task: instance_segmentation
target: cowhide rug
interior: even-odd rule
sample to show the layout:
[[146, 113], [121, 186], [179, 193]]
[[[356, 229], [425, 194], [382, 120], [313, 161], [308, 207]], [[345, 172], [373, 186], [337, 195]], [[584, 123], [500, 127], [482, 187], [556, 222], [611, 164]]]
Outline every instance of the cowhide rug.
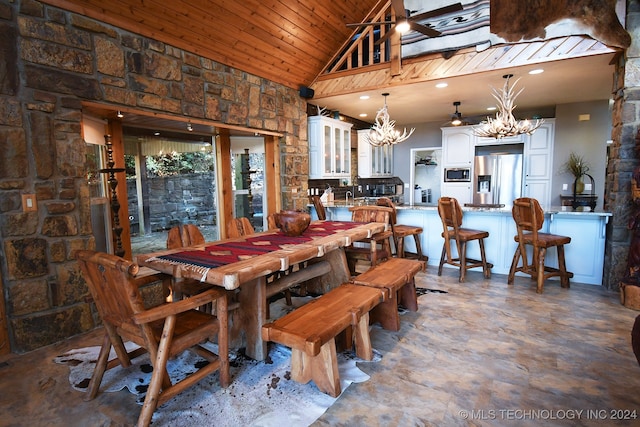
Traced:
[[[300, 384], [290, 379], [290, 348], [278, 345], [271, 345], [268, 360], [260, 362], [245, 357], [241, 354], [231, 354], [231, 372], [232, 382], [226, 390], [219, 386], [218, 375], [214, 374], [188, 389], [156, 410], [152, 421], [154, 426], [172, 426], [215, 425], [219, 427], [244, 425], [257, 426], [309, 426], [337, 400], [317, 390], [313, 382]], [[151, 375], [152, 368], [147, 354], [136, 359], [130, 368], [117, 367], [106, 372], [99, 392], [113, 392], [126, 388], [137, 397], [138, 404], [142, 404]], [[86, 391], [100, 348], [96, 346], [72, 350], [55, 358], [56, 363], [65, 364], [70, 367], [70, 382], [73, 388], [80, 391]], [[369, 377], [356, 367], [356, 362], [364, 362], [349, 351], [338, 355], [341, 384], [343, 392], [352, 382], [368, 381]], [[174, 381], [187, 375], [202, 359], [187, 351], [169, 362], [168, 369]], [[272, 314], [289, 311], [292, 307], [279, 307], [280, 300], [270, 306]], [[303, 303], [304, 298], [294, 298], [294, 307]], [[382, 360], [380, 354], [374, 351], [374, 361]], [[129, 349], [136, 346], [131, 343], [126, 343]], [[218, 350], [211, 344], [213, 351]]]

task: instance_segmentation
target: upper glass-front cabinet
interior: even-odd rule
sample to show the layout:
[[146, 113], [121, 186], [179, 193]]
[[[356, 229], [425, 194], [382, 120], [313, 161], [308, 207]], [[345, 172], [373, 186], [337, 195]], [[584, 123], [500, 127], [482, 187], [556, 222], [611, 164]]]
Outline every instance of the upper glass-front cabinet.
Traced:
[[349, 179], [351, 175], [351, 136], [350, 138], [352, 124], [338, 120], [323, 116], [313, 116], [308, 118], [309, 158], [309, 179], [336, 178], [345, 178]]
[[366, 136], [370, 129], [358, 130], [358, 174], [361, 178], [384, 177], [391, 177], [393, 174], [393, 145], [378, 146], [373, 146], [367, 141]]

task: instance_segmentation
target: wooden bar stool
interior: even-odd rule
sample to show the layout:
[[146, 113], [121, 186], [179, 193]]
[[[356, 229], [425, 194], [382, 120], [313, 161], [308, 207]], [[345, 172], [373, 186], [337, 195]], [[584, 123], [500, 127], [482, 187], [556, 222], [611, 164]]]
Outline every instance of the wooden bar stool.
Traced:
[[[486, 261], [484, 245], [484, 239], [489, 237], [489, 233], [485, 231], [461, 228], [463, 215], [457, 199], [449, 197], [441, 197], [438, 202], [438, 212], [443, 225], [443, 231], [442, 235], [444, 242], [438, 271], [438, 275], [441, 276], [443, 265], [446, 263], [460, 268], [459, 282], [464, 282], [467, 269], [479, 267], [483, 268], [484, 277], [488, 279], [491, 275], [492, 264]], [[481, 260], [477, 260], [466, 257], [467, 242], [477, 240], [479, 244], [480, 250]], [[455, 241], [458, 258], [453, 257], [450, 241]]]
[[404, 239], [407, 237], [413, 236], [415, 242], [417, 259], [427, 261], [429, 256], [424, 255], [422, 251], [420, 237], [423, 231], [422, 227], [401, 224], [397, 224], [397, 214], [395, 205], [390, 198], [382, 197], [377, 200], [377, 205], [389, 207], [393, 210], [390, 215], [390, 223], [392, 230], [394, 243], [396, 250], [396, 256], [400, 258], [405, 258], [406, 256], [404, 248]]
[[[570, 285], [569, 280], [574, 274], [566, 270], [564, 251], [564, 245], [570, 243], [570, 237], [538, 232], [542, 227], [544, 222], [544, 215], [538, 201], [532, 198], [518, 198], [513, 202], [512, 215], [516, 224], [517, 234], [514, 238], [518, 245], [510, 269], [508, 280], [509, 285], [513, 284], [515, 273], [520, 272], [530, 275], [532, 279], [537, 279], [537, 293], [543, 293], [544, 280], [558, 275], [561, 279], [561, 286], [568, 289]], [[546, 252], [549, 247], [557, 247], [558, 268], [545, 266], [545, 260]], [[527, 244], [533, 247], [532, 262], [529, 264], [526, 248]], [[522, 258], [522, 266], [516, 266]]]
[[[380, 261], [391, 257], [391, 248], [390, 241], [393, 237], [392, 230], [386, 230], [375, 234], [369, 238], [358, 241], [353, 243], [365, 244], [357, 246], [352, 245], [345, 248], [345, 251], [350, 271], [352, 275], [356, 274], [356, 265], [359, 260], [365, 261], [369, 261], [371, 267], [375, 266]], [[392, 209], [387, 207], [379, 206], [355, 206], [348, 209], [352, 212], [352, 221], [362, 223], [379, 222], [389, 224]]]
[[321, 200], [320, 196], [314, 195], [315, 196], [310, 196], [310, 200], [314, 206], [315, 209], [318, 217], [318, 220], [326, 220], [326, 214], [324, 206]]

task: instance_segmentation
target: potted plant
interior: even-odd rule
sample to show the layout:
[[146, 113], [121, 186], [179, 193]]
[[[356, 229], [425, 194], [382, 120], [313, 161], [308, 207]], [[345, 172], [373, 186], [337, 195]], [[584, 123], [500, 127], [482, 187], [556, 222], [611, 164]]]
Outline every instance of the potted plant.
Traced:
[[589, 171], [590, 165], [585, 161], [584, 157], [579, 155], [574, 152], [571, 152], [568, 159], [563, 166], [563, 172], [569, 173], [573, 175], [575, 179], [574, 183], [575, 193], [578, 194], [582, 193], [584, 190], [584, 183], [583, 178], [585, 174]]

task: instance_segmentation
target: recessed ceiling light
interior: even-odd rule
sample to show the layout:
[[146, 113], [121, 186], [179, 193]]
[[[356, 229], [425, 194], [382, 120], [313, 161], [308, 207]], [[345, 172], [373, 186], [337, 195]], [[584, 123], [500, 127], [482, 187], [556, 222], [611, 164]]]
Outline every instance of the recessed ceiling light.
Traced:
[[370, 96], [368, 95], [364, 95], [360, 96], [360, 99], [362, 100], [366, 100], [370, 98]]
[[542, 69], [534, 69], [528, 72], [530, 73], [527, 73], [531, 75], [540, 74], [544, 72], [544, 70]]
[[443, 83], [439, 83], [434, 86], [437, 88], [444, 88], [448, 86], [448, 83], [442, 82]]
[[367, 117], [367, 113], [362, 113], [358, 115], [360, 116], [358, 117]]
[[155, 133], [154, 131], [154, 136], [159, 136], [160, 134], [159, 130], [158, 132], [157, 130]]

